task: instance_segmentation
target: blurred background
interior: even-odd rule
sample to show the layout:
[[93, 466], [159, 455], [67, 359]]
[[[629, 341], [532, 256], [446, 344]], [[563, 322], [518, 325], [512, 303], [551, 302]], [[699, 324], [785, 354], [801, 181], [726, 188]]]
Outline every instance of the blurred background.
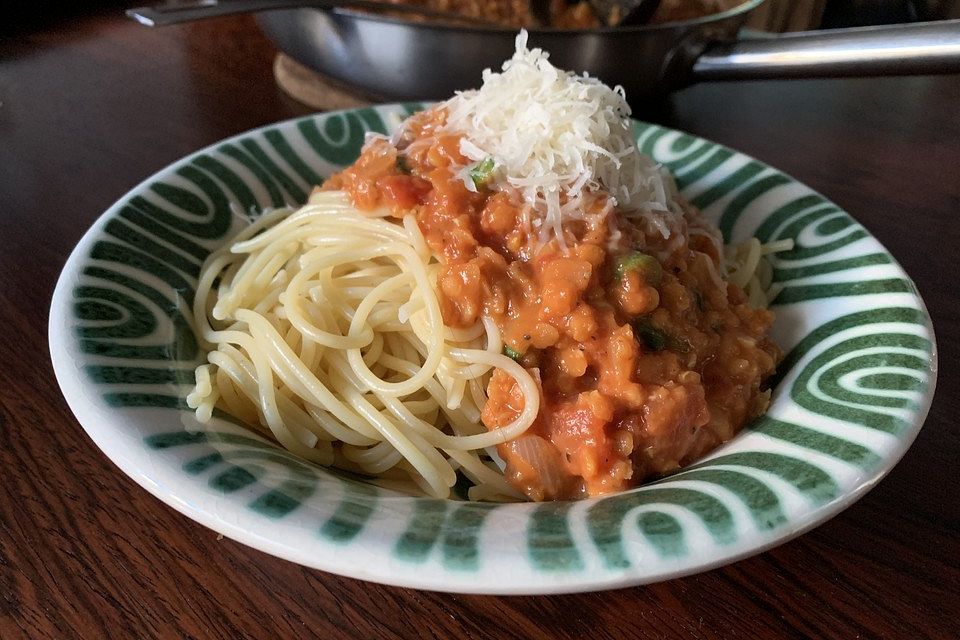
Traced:
[[755, 11], [748, 23], [749, 28], [776, 32], [902, 23], [948, 19], [960, 17], [960, 0], [769, 0]]
[[[960, 18], [960, 0], [769, 0], [752, 14], [747, 26], [752, 29], [776, 32], [900, 23]], [[120, 11], [129, 7], [156, 3], [149, 0], [134, 2], [118, 0], [88, 0], [84, 2], [65, 2], [61, 0], [6, 0], [0, 3], [0, 38], [40, 27], [48, 27], [58, 22], [77, 18], [83, 15], [112, 10]]]

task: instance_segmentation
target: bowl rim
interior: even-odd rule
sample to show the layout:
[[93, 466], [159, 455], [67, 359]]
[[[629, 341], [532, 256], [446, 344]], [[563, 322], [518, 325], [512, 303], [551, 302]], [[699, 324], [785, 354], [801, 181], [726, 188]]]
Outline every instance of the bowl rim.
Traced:
[[[62, 269], [52, 296], [48, 326], [49, 350], [56, 378], [71, 410], [79, 423], [98, 447], [121, 471], [163, 502], [193, 520], [234, 540], [292, 562], [340, 575], [383, 584], [434, 591], [498, 595], [525, 595], [570, 593], [635, 586], [707, 571], [763, 552], [789, 541], [832, 518], [858, 500], [884, 478], [902, 458], [915, 440], [927, 417], [935, 394], [938, 371], [938, 352], [935, 334], [925, 302], [917, 290], [912, 293], [918, 309], [924, 313], [930, 348], [929, 378], [920, 405], [911, 411], [910, 426], [897, 436], [896, 444], [856, 487], [843, 490], [837, 498], [789, 519], [788, 526], [777, 530], [776, 535], [758, 543], [746, 544], [728, 553], [720, 553], [708, 560], [688, 562], [686, 566], [650, 573], [637, 568], [621, 573], [580, 571], [576, 581], [551, 581], [548, 573], [539, 585], [502, 583], [473, 586], [466, 582], [450, 582], [450, 573], [386, 572], [372, 571], [352, 563], [352, 559], [333, 554], [321, 561], [305, 557], [289, 547], [261, 535], [240, 524], [231, 524], [211, 511], [199, 508], [163, 487], [138, 463], [137, 456], [126, 455], [111, 437], [113, 429], [101, 421], [96, 402], [92, 402], [79, 365], [72, 357], [70, 307], [73, 301], [71, 291], [96, 239], [129, 199], [176, 168], [227, 143], [235, 142], [275, 127], [290, 127], [302, 121], [340, 116], [358, 111], [354, 108], [291, 118], [266, 124], [218, 141], [167, 164], [130, 189], [93, 222], [71, 252]], [[752, 160], [753, 157], [705, 138], [662, 126]], [[910, 277], [884, 246], [884, 251], [904, 277]], [[808, 189], [805, 184], [761, 161], [755, 160]], [[506, 506], [529, 508], [530, 502]], [[586, 504], [601, 498], [592, 498], [572, 504]], [[376, 107], [395, 107], [401, 103], [388, 103]]]

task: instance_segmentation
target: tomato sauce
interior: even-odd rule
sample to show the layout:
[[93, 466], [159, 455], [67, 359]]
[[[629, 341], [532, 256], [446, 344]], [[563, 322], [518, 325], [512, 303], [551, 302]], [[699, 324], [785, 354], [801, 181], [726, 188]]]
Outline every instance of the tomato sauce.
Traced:
[[[346, 190], [361, 210], [387, 206], [398, 218], [413, 213], [428, 244], [442, 264], [437, 284], [445, 323], [453, 327], [469, 327], [484, 316], [494, 319], [511, 354], [538, 379], [542, 397], [538, 418], [525, 435], [499, 447], [509, 481], [532, 500], [573, 499], [618, 491], [686, 465], [730, 438], [749, 421], [765, 411], [770, 396], [764, 385], [782, 354], [766, 334], [774, 318], [770, 310], [750, 308], [741, 289], [720, 279], [718, 248], [698, 213], [690, 206], [667, 238], [640, 220], [627, 217], [605, 205], [607, 196], [599, 194], [585, 219], [563, 222], [563, 248], [556, 239], [543, 244], [519, 195], [481, 187], [475, 193], [467, 188], [459, 169], [471, 163], [459, 153], [459, 136], [443, 134], [444, 111], [432, 110], [413, 118], [398, 146], [382, 139], [370, 142], [354, 165], [330, 178], [322, 188]], [[511, 423], [523, 408], [523, 398], [510, 375], [494, 371], [481, 417], [488, 430]]]

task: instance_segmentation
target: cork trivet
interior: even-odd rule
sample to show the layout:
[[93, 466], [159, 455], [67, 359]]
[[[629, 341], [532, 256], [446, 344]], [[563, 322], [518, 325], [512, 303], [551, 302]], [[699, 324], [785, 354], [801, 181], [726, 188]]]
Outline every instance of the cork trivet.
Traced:
[[283, 91], [298, 101], [316, 110], [323, 111], [361, 107], [382, 101], [375, 96], [364, 93], [315, 72], [282, 53], [278, 53], [274, 61], [273, 70], [276, 81]]

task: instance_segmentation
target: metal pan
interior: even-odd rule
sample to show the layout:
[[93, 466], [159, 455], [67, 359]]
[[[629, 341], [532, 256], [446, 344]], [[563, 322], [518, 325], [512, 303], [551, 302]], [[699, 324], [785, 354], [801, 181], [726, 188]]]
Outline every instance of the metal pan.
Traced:
[[[764, 0], [749, 0], [729, 11], [693, 20], [626, 28], [581, 30], [531, 29], [529, 45], [543, 47], [557, 66], [597, 76], [609, 84], [622, 84], [635, 109], [644, 102], [701, 80], [947, 73], [960, 72], [960, 20], [916, 24], [821, 31], [737, 39], [748, 14]], [[326, 11], [307, 8], [266, 12], [258, 15], [260, 26], [279, 49], [314, 70], [384, 100], [444, 99], [457, 90], [477, 86], [483, 68], [496, 68], [513, 53], [516, 32], [512, 29], [456, 26], [414, 22], [345, 10]]]

